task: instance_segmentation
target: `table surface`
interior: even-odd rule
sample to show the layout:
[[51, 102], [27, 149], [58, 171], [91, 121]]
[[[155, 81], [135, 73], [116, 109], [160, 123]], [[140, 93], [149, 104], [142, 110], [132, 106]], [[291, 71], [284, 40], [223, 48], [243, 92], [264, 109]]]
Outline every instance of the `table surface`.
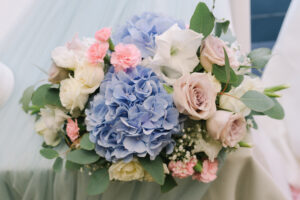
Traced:
[[[51, 50], [71, 39], [76, 32], [81, 36], [93, 36], [94, 32], [101, 27], [106, 26], [117, 27], [122, 24], [134, 14], [138, 14], [144, 11], [152, 11], [166, 14], [178, 19], [182, 19], [188, 22], [197, 3], [193, 0], [184, 1], [164, 0], [124, 0], [120, 1], [114, 0], [93, 0], [85, 1], [75, 0], [69, 1], [55, 0], [49, 1], [43, 0], [41, 1], [34, 1], [17, 25], [0, 39], [0, 60], [11, 68], [14, 73], [16, 82], [13, 95], [4, 107], [0, 108], [0, 194], [1, 199], [94, 199], [114, 199], [115, 195], [122, 196], [122, 199], [144, 199], [156, 197], [160, 199], [200, 199], [203, 192], [199, 191], [199, 185], [189, 180], [184, 181], [178, 189], [166, 196], [160, 196], [157, 187], [151, 184], [131, 183], [113, 184], [103, 196], [87, 197], [85, 190], [88, 177], [80, 173], [64, 172], [56, 174], [51, 170], [52, 162], [42, 158], [39, 154], [40, 146], [43, 139], [34, 132], [34, 119], [23, 112], [18, 102], [25, 88], [33, 84], [37, 84], [44, 80], [48, 77], [43, 71], [47, 71], [51, 63], [50, 56]], [[249, 199], [267, 199], [271, 197], [275, 199], [286, 199], [274, 183], [272, 178], [258, 161], [254, 157], [253, 150], [243, 150], [229, 156], [223, 169], [227, 173], [221, 173], [219, 179], [213, 183], [203, 199]], [[215, 12], [218, 17], [230, 19], [230, 10], [228, 1], [217, 1]]]

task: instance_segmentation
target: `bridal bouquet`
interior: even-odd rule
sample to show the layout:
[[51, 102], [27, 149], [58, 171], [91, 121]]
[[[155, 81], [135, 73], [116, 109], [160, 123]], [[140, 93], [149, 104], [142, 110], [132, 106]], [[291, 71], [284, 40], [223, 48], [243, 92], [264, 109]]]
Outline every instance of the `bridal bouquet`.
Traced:
[[161, 185], [161, 192], [167, 192], [176, 186], [176, 178], [182, 179], [190, 177], [196, 181], [207, 183], [214, 180], [227, 152], [251, 146], [243, 140], [250, 128], [257, 128], [253, 115], [265, 115], [277, 119], [283, 119], [284, 111], [276, 99], [281, 96], [275, 92], [286, 88], [285, 84], [265, 89], [257, 76], [251, 72], [252, 67], [259, 70], [265, 66], [272, 53], [267, 49], [257, 49], [246, 55], [239, 50], [239, 46], [230, 36], [228, 29], [229, 21], [216, 19], [205, 3], [199, 3], [188, 25], [168, 17], [150, 13], [135, 16], [112, 35], [111, 28], [103, 28], [96, 32], [94, 38], [86, 38], [80, 39], [76, 36], [64, 45], [56, 48], [52, 52], [53, 63], [49, 72], [48, 83], [26, 89], [21, 100], [24, 111], [36, 116], [35, 131], [45, 139], [39, 154], [48, 159], [55, 159], [53, 169], [58, 173], [62, 168], [65, 160], [65, 169], [83, 171], [90, 175], [90, 181], [87, 192], [92, 195], [103, 193], [111, 181], [141, 181], [156, 182]]

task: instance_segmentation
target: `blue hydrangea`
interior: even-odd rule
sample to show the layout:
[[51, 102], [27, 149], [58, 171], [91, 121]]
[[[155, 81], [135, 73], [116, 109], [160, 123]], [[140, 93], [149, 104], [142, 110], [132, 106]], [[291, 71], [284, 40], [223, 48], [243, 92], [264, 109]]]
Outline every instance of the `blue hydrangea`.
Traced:
[[172, 153], [174, 144], [171, 136], [179, 132], [179, 114], [177, 110], [174, 106], [172, 96], [166, 92], [155, 73], [151, 69], [139, 66], [124, 72], [115, 73], [112, 66], [100, 86], [100, 93], [94, 96], [86, 112], [86, 118], [87, 130], [90, 131], [90, 140], [96, 144], [96, 152], [101, 156], [106, 158], [106, 160], [114, 162], [121, 159], [128, 163], [135, 156], [144, 157], [148, 154], [152, 160], [166, 147], [167, 154]]
[[185, 24], [181, 21], [174, 20], [170, 17], [160, 15], [153, 13], [146, 12], [139, 16], [135, 16], [123, 27], [114, 35], [113, 39], [116, 44], [121, 42], [124, 43], [130, 43], [136, 45], [142, 53], [142, 57], [154, 56], [155, 40], [155, 36], [163, 33], [173, 25], [177, 23], [180, 28], [185, 29]]

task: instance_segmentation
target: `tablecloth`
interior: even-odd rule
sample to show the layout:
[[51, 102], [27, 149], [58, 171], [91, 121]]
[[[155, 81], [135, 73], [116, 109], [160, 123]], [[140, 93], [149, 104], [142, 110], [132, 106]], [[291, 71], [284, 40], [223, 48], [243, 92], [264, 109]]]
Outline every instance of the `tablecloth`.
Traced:
[[[259, 155], [255, 155], [255, 149], [246, 149], [230, 154], [216, 181], [211, 186], [206, 193], [201, 190], [203, 183], [198, 183], [191, 180], [183, 180], [179, 187], [165, 196], [160, 196], [158, 187], [150, 183], [141, 183], [137, 182], [127, 183], [113, 183], [104, 195], [88, 197], [85, 190], [88, 178], [89, 177], [79, 172], [68, 172], [64, 171], [58, 174], [54, 173], [51, 168], [53, 161], [46, 160], [39, 155], [39, 151], [42, 140], [34, 131], [34, 119], [23, 112], [18, 102], [24, 89], [28, 86], [47, 78], [43, 71], [48, 69], [51, 62], [50, 53], [53, 48], [71, 39], [76, 32], [81, 36], [92, 36], [95, 31], [103, 26], [117, 27], [126, 21], [131, 15], [140, 13], [144, 11], [155, 11], [188, 21], [198, 1], [190, 0], [186, 1], [162, 0], [100, 0], [91, 0], [87, 1], [75, 0], [70, 1], [54, 0], [50, 1], [41, 0], [35, 2], [19, 24], [5, 38], [0, 44], [0, 60], [11, 67], [14, 72], [16, 81], [14, 92], [8, 103], [0, 111], [0, 199], [17, 199], [34, 200], [61, 199], [65, 200], [72, 199], [80, 200], [85, 199], [176, 199], [192, 200], [199, 199], [204, 195], [203, 199], [276, 199], [280, 200], [289, 198], [274, 182], [273, 178], [258, 159]], [[219, 18], [224, 17], [230, 19], [230, 9], [228, 1], [217, 1], [216, 11]]]

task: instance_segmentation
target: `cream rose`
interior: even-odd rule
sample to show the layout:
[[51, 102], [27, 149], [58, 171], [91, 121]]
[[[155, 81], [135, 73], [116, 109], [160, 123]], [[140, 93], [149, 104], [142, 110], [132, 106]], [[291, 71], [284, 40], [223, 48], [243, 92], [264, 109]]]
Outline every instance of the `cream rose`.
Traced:
[[179, 112], [188, 115], [192, 119], [196, 120], [207, 119], [215, 113], [216, 109], [216, 105], [215, 103], [217, 94], [221, 88], [220, 84], [209, 74], [203, 73], [193, 73], [191, 74], [187, 74], [178, 79], [173, 86], [174, 90], [173, 96], [174, 102]]
[[[231, 89], [228, 93], [229, 94], [238, 98], [242, 97], [247, 91], [251, 90], [255, 90], [261, 92], [264, 90], [263, 85], [259, 78], [252, 78], [248, 76], [244, 76], [244, 79], [242, 83], [236, 88]], [[237, 99], [226, 95], [221, 95], [220, 100], [220, 104], [219, 106], [224, 109], [232, 111], [232, 112], [241, 113], [245, 116], [249, 115], [251, 111], [244, 103]]]
[[97, 65], [92, 65], [87, 62], [86, 62], [83, 64], [78, 66], [75, 70], [75, 74], [74, 78], [81, 82], [81, 83], [87, 87], [92, 89], [91, 92], [92, 93], [99, 87], [102, 80], [103, 80], [104, 76], [103, 68], [101, 63]]
[[53, 63], [49, 71], [49, 74], [48, 81], [55, 84], [57, 83], [61, 83], [59, 82], [65, 79], [68, 78], [69, 72], [69, 71], [63, 68], [57, 67], [55, 63]]
[[35, 127], [36, 132], [43, 136], [46, 144], [48, 145], [55, 146], [59, 144], [61, 137], [59, 137], [59, 133], [58, 133], [62, 128], [63, 123], [64, 125], [65, 120], [69, 118], [69, 116], [64, 113], [65, 112], [57, 108], [53, 108], [47, 107], [46, 108], [42, 108], [40, 111], [41, 116], [39, 120], [36, 122]]
[[204, 67], [206, 71], [211, 72], [212, 70], [212, 65], [215, 64], [222, 66], [226, 65], [225, 64], [224, 47], [226, 51], [228, 56], [230, 65], [233, 69], [237, 69], [239, 67], [239, 63], [237, 59], [233, 50], [228, 47], [227, 46], [224, 41], [216, 37], [212, 36], [208, 36], [202, 43], [200, 53], [200, 61], [203, 67]]
[[142, 180], [144, 177], [145, 173], [143, 168], [138, 161], [134, 159], [131, 162], [127, 163], [120, 161], [111, 165], [108, 171], [109, 173], [110, 180], [130, 181], [135, 180]]
[[94, 88], [89, 88], [84, 85], [78, 80], [71, 77], [68, 79], [64, 79], [66, 80], [61, 81], [60, 93], [59, 94], [62, 105], [66, 108], [72, 112], [73, 112], [74, 109], [78, 108], [81, 110], [83, 110], [88, 99], [88, 95], [93, 91], [94, 91]]
[[221, 141], [223, 146], [226, 147], [232, 147], [236, 146], [236, 144], [242, 140], [246, 133], [246, 123], [247, 125], [245, 118], [240, 114], [219, 110], [215, 112], [215, 113], [212, 117], [207, 120], [206, 124], [208, 133], [213, 139]]

